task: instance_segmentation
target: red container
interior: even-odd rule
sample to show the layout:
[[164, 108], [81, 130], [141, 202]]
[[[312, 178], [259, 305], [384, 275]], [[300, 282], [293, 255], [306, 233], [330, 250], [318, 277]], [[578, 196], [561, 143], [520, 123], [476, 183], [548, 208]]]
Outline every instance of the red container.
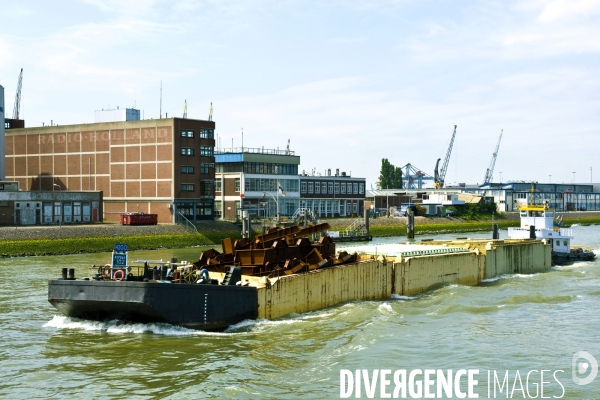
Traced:
[[157, 214], [120, 214], [120, 221], [121, 225], [156, 225], [158, 216]]

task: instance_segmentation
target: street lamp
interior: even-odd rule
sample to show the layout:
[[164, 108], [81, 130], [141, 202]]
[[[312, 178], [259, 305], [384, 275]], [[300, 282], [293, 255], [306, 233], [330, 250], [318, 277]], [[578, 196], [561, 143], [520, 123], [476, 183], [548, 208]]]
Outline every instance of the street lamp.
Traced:
[[54, 187], [58, 187], [60, 191], [61, 188], [60, 185], [59, 185], [55, 183], [53, 183], [53, 190], [54, 192]]
[[575, 177], [576, 171], [571, 172], [573, 173], [573, 179], [572, 183], [575, 183]]
[[272, 197], [275, 202], [276, 202], [277, 214], [277, 222], [279, 222], [279, 207], [277, 198], [274, 196], [269, 192], [263, 192], [263, 199], [265, 199], [267, 194]]

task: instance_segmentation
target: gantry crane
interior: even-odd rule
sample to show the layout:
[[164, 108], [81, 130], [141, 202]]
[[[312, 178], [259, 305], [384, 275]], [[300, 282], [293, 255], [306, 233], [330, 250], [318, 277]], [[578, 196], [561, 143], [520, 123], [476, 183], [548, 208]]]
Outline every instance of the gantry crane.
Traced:
[[404, 188], [409, 189], [422, 189], [424, 181], [434, 180], [434, 178], [420, 169], [408, 162], [405, 166], [401, 167], [403, 174], [403, 179], [402, 183]]
[[502, 129], [491, 161], [489, 166], [486, 172], [485, 177], [483, 183], [484, 184], [491, 182], [493, 176], [493, 172], [498, 152], [503, 132], [503, 129]]
[[454, 130], [452, 136], [446, 155], [442, 168], [441, 172], [438, 172], [438, 168], [440, 160], [440, 158], [437, 160], [434, 172], [434, 188], [442, 188], [444, 185], [444, 181], [453, 145], [456, 133], [457, 125], [454, 125]]
[[23, 68], [21, 68], [18, 81], [17, 89], [16, 93], [12, 119], [18, 120], [19, 118], [20, 108], [21, 92], [22, 86]]

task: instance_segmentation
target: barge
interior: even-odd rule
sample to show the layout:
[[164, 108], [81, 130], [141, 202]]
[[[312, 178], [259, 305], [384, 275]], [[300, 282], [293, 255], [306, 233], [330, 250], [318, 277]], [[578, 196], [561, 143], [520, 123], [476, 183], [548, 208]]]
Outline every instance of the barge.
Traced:
[[442, 284], [476, 285], [498, 275], [544, 271], [551, 267], [551, 248], [547, 242], [527, 239], [500, 240], [484, 239], [444, 241], [423, 241], [419, 243], [351, 248], [336, 252], [335, 243], [327, 236], [321, 236], [317, 242], [308, 239], [328, 229], [327, 224], [304, 228], [294, 227], [274, 229], [251, 240], [223, 240], [221, 252], [214, 249], [203, 252], [195, 263], [151, 261], [139, 260], [139, 273], [125, 261], [123, 247], [114, 252], [112, 265], [97, 267], [95, 277], [75, 279], [74, 269], [64, 270], [61, 278], [49, 281], [48, 300], [65, 316], [95, 320], [118, 320], [136, 322], [163, 322], [200, 330], [222, 330], [245, 319], [275, 319], [289, 314], [318, 310], [351, 300], [384, 300], [396, 295], [415, 295]]

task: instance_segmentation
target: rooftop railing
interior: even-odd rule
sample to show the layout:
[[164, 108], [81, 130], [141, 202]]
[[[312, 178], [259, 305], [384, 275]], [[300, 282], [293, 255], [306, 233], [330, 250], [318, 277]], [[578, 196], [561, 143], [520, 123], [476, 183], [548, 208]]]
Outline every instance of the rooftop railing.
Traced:
[[265, 149], [264, 147], [260, 148], [239, 147], [237, 148], [215, 148], [214, 154], [219, 154], [242, 153], [265, 154], [274, 155], [288, 155], [292, 156], [295, 155], [295, 152], [287, 149], [282, 150], [278, 149]]

